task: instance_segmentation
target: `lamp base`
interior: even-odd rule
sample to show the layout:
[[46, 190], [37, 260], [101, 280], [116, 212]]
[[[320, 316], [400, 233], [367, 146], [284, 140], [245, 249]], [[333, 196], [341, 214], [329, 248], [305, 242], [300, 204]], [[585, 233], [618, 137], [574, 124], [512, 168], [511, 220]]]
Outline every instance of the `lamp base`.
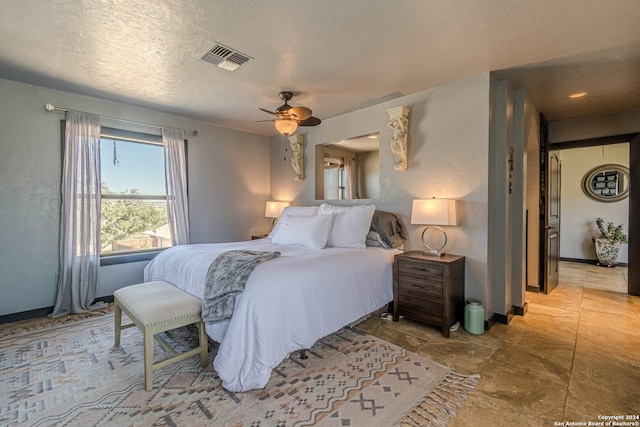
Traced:
[[446, 255], [446, 253], [438, 250], [424, 250], [426, 251], [422, 251], [422, 254], [426, 256], [432, 256], [441, 257], [445, 255]]
[[[441, 250], [447, 245], [447, 236], [445, 231], [441, 227], [437, 226], [430, 226], [426, 227], [422, 234], [423, 245], [427, 249], [421, 253], [424, 255], [441, 257], [446, 254]], [[428, 243], [428, 239], [426, 237], [426, 233], [430, 230], [437, 230], [441, 232], [443, 236], [443, 243], [439, 248], [434, 248]]]

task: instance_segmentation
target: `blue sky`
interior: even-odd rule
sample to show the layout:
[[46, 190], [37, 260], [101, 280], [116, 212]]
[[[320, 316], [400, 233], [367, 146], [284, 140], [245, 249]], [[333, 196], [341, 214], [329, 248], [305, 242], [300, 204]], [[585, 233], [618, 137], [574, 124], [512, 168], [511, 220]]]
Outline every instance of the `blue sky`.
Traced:
[[116, 141], [116, 148], [120, 166], [113, 166], [113, 140], [104, 138], [101, 141], [101, 169], [102, 181], [106, 183], [111, 190], [118, 193], [135, 188], [140, 194], [153, 195], [165, 195], [164, 152], [163, 146], [140, 143], [121, 141]]

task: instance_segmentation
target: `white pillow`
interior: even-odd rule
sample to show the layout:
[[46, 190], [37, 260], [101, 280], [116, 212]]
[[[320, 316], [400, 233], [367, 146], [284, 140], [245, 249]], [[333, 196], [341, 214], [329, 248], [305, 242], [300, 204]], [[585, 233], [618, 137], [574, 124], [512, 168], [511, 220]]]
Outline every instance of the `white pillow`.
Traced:
[[321, 249], [325, 247], [331, 227], [332, 219], [333, 215], [299, 216], [288, 215], [285, 219], [281, 219], [278, 223], [280, 226], [272, 238], [272, 243], [297, 245], [315, 249]]
[[364, 205], [347, 207], [322, 204], [319, 209], [318, 215], [333, 214], [334, 216], [326, 247], [358, 248], [362, 249], [366, 247], [366, 237], [370, 229], [372, 218], [376, 208], [375, 205]]
[[273, 238], [277, 231], [279, 227], [280, 221], [284, 220], [287, 216], [291, 215], [298, 216], [314, 216], [318, 214], [319, 206], [287, 206], [283, 211], [278, 221], [270, 233], [268, 237]]

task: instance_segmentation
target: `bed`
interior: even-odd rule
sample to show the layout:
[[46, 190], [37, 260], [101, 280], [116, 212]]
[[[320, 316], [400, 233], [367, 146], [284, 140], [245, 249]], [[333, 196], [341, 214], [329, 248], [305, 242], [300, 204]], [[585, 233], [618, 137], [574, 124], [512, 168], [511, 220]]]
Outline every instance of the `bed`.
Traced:
[[[223, 252], [237, 250], [280, 252], [281, 256], [258, 265], [248, 279], [244, 291], [236, 297], [232, 318], [218, 322], [206, 323], [206, 331], [210, 338], [221, 343], [213, 364], [226, 389], [235, 393], [264, 387], [273, 369], [291, 352], [309, 348], [318, 340], [384, 306], [393, 299], [392, 282], [392, 261], [399, 249], [363, 245], [366, 240], [356, 242], [359, 247], [348, 247], [351, 233], [340, 229], [341, 225], [352, 229], [356, 221], [345, 222], [346, 216], [342, 207], [323, 216], [320, 207], [313, 209], [286, 209], [270, 236], [264, 239], [241, 242], [187, 245], [173, 247], [162, 252], [145, 268], [145, 281], [164, 280], [201, 299], [205, 291], [205, 279], [209, 265]], [[326, 221], [326, 215], [331, 217], [326, 238], [322, 233], [327, 225], [315, 227], [314, 222]], [[364, 236], [369, 235], [373, 209], [370, 213]], [[317, 244], [324, 236], [325, 244]]]

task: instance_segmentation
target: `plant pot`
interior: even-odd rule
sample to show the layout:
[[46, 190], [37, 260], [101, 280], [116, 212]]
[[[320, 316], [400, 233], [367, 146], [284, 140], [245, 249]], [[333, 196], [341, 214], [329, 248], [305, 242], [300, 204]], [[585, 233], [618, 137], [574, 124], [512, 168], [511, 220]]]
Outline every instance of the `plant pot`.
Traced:
[[609, 240], [600, 238], [596, 238], [595, 241], [596, 254], [601, 265], [605, 265], [608, 267], [615, 266], [619, 254], [620, 246], [620, 242], [612, 242]]

